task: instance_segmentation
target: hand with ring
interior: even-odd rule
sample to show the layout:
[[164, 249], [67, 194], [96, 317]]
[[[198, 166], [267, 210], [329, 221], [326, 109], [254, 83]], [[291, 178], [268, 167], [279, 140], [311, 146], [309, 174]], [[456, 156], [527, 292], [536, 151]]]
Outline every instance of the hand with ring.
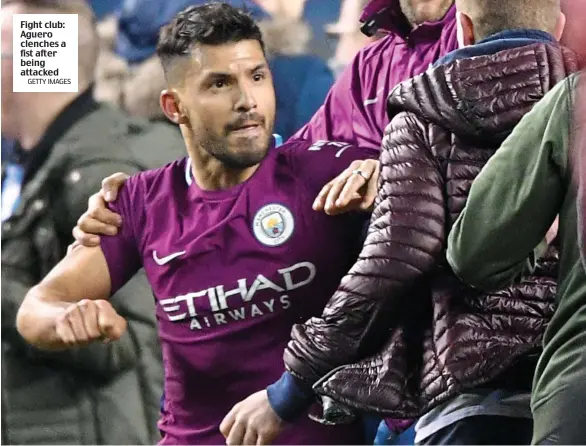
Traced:
[[379, 173], [379, 161], [370, 159], [361, 161], [359, 160], [352, 162], [349, 167], [333, 180], [326, 184], [319, 193], [313, 204], [314, 211], [324, 211], [329, 215], [337, 215], [348, 212], [358, 210], [366, 212], [372, 212], [377, 192]]

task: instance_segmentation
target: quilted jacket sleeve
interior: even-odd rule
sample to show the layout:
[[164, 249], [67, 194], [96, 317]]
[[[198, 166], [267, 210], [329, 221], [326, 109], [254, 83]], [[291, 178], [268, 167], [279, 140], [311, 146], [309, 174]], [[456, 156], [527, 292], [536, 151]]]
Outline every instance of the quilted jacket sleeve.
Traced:
[[378, 195], [365, 243], [358, 260], [341, 282], [337, 291], [330, 300], [320, 318], [312, 318], [304, 324], [294, 326], [291, 340], [285, 352], [284, 358], [288, 371], [304, 384], [311, 384], [336, 367], [351, 363], [377, 350], [391, 328], [403, 302], [408, 299], [413, 285], [433, 269], [444, 248], [446, 217], [444, 202], [444, 181], [438, 164], [431, 152], [425, 125], [412, 114], [403, 113], [395, 117], [386, 129], [381, 156], [381, 172]]

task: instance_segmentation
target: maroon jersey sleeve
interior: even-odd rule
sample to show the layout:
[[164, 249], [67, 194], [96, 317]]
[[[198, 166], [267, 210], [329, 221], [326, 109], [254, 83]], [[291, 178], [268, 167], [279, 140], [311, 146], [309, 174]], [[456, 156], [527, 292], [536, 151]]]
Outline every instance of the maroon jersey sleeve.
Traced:
[[129, 179], [121, 189], [115, 202], [110, 204], [109, 207], [112, 211], [118, 213], [122, 218], [122, 225], [116, 236], [101, 236], [101, 248], [107, 261], [111, 279], [111, 295], [117, 291], [136, 274], [142, 266], [142, 260], [139, 248], [139, 241], [136, 236], [135, 223], [138, 220], [136, 215], [133, 215], [135, 211], [142, 209], [141, 197], [136, 191], [137, 176]]

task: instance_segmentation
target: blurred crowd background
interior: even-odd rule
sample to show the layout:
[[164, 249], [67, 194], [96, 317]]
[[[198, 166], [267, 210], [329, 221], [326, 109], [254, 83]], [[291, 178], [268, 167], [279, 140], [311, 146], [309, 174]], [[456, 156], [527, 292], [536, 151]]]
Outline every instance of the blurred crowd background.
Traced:
[[[260, 24], [264, 34], [277, 96], [277, 118], [275, 132], [285, 140], [305, 124], [322, 104], [335, 78], [361, 47], [376, 39], [361, 34], [359, 19], [366, 0], [231, 0], [232, 5], [246, 7]], [[201, 0], [118, 0], [93, 0], [92, 6], [99, 21], [100, 53], [97, 66], [95, 95], [98, 100], [113, 104], [133, 115], [145, 117], [152, 120], [164, 120], [157, 100], [165, 79], [154, 52], [159, 28], [187, 6], [205, 2]]]

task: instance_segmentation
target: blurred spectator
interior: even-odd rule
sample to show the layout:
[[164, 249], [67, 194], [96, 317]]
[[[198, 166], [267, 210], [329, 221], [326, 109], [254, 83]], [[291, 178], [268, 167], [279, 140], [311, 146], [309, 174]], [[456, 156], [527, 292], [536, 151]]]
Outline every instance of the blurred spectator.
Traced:
[[[403, 81], [423, 72], [440, 57], [457, 48], [456, 31], [456, 10], [453, 0], [370, 0], [365, 8], [361, 17], [363, 28], [369, 33], [381, 32], [386, 35], [380, 40], [360, 50], [332, 87], [324, 104], [305, 127], [293, 137], [298, 139], [344, 141], [361, 147], [380, 148], [384, 130], [389, 121], [386, 109], [386, 99], [393, 88]], [[562, 0], [562, 12], [567, 10], [568, 34], [584, 32], [584, 18], [586, 10], [582, 7], [584, 0]], [[578, 52], [585, 52], [584, 48], [574, 44], [571, 37], [564, 36], [561, 42]]]
[[[117, 171], [133, 172], [159, 166], [183, 154], [183, 145], [179, 132], [169, 127], [131, 119], [120, 112], [98, 104], [92, 99], [92, 84], [98, 49], [98, 45], [91, 8], [82, 0], [4, 0], [1, 11], [2, 19], [2, 135], [15, 141], [14, 156], [2, 162], [2, 178], [12, 182], [12, 202], [2, 226], [1, 302], [2, 306], [2, 442], [6, 444], [154, 444], [159, 436], [156, 426], [162, 385], [162, 367], [151, 293], [143, 274], [114, 297], [112, 304], [129, 320], [129, 333], [119, 341], [66, 352], [41, 352], [28, 346], [16, 332], [15, 321], [16, 313], [29, 288], [40, 280], [65, 255], [75, 221], [85, 211], [89, 195], [99, 187], [102, 178]], [[79, 15], [79, 93], [12, 93], [12, 15], [18, 13], [66, 13]]]
[[300, 129], [322, 105], [334, 81], [334, 75], [323, 59], [311, 54], [307, 54], [307, 47], [311, 33], [307, 25], [301, 21], [291, 21], [281, 17], [277, 17], [259, 22], [266, 44], [267, 57], [272, 74], [277, 101], [277, 113], [275, 125], [275, 132], [287, 139]]
[[268, 54], [270, 68], [272, 72], [277, 101], [277, 114], [275, 124], [275, 132], [286, 140], [302, 127], [313, 115], [323, 103], [334, 81], [333, 73], [324, 61], [315, 55], [302, 55]]
[[[396, 0], [371, 0], [364, 10], [361, 18], [370, 33], [380, 31], [386, 34], [382, 39], [362, 49], [342, 73], [330, 91], [324, 104], [303, 129], [293, 137], [308, 140], [328, 140], [348, 142], [364, 148], [380, 148], [384, 130], [389, 121], [386, 110], [386, 99], [393, 88], [401, 82], [424, 71], [441, 56], [457, 48], [455, 10], [452, 0], [415, 0], [411, 2]], [[417, 7], [419, 3], [424, 3], [425, 8]]]
[[328, 40], [326, 28], [327, 24], [333, 23], [338, 17], [340, 12], [341, 4], [344, 0], [306, 0], [302, 18], [310, 27], [312, 31], [312, 39], [309, 45], [309, 51], [325, 60], [329, 60], [333, 57], [336, 47]]
[[5, 138], [2, 134], [1, 139], [1, 156], [3, 160], [11, 154], [13, 150], [14, 142], [13, 140]]
[[259, 5], [269, 14], [274, 17], [282, 17], [292, 21], [297, 21], [301, 19], [305, 6], [306, 0], [253, 0]]
[[343, 0], [340, 16], [337, 22], [326, 26], [326, 32], [331, 36], [337, 40], [335, 53], [329, 61], [329, 65], [337, 77], [352, 60], [359, 50], [369, 43], [376, 40], [376, 36], [370, 37], [361, 32], [359, 20], [362, 11], [368, 0]]
[[308, 24], [311, 30], [312, 34], [308, 49], [310, 53], [316, 55], [325, 60], [331, 59], [336, 47], [327, 41], [325, 26], [337, 20], [340, 9], [340, 0], [256, 0], [256, 2], [264, 8], [272, 17], [282, 17], [290, 21], [298, 21], [302, 20]]

